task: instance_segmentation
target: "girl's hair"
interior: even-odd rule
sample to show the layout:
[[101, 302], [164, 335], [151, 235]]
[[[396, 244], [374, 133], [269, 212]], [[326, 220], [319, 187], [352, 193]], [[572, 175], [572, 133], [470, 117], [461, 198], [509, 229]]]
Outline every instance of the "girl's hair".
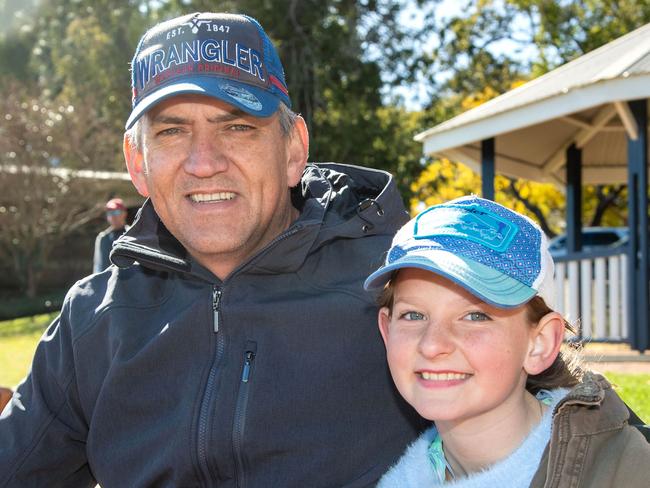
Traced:
[[[579, 350], [579, 346], [571, 342], [563, 345], [557, 357], [550, 367], [538, 374], [527, 376], [526, 389], [533, 395], [543, 389], [554, 389], [560, 387], [571, 387], [580, 382], [583, 372]], [[532, 326], [537, 325], [541, 318], [553, 311], [544, 301], [541, 297], [537, 296], [525, 304], [528, 319]], [[378, 299], [378, 306], [386, 307], [392, 312], [394, 300], [394, 284], [395, 272], [384, 288]], [[576, 329], [563, 317], [565, 331], [572, 335], [576, 335]]]

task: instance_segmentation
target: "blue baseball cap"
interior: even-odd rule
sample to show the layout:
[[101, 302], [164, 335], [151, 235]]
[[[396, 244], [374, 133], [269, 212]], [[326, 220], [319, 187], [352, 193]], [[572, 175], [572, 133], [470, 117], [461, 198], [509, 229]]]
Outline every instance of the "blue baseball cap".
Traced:
[[158, 24], [145, 33], [138, 44], [131, 66], [132, 76], [132, 111], [126, 123], [127, 131], [148, 110], [163, 100], [179, 94], [201, 94], [216, 98], [234, 106], [253, 116], [268, 117], [275, 113], [281, 101], [291, 108], [283, 67], [274, 46], [259, 23], [251, 17], [244, 15], [217, 13], [193, 13]]
[[420, 268], [440, 275], [458, 284], [485, 302], [500, 308], [510, 308], [524, 304], [537, 295], [541, 296], [549, 307], [554, 307], [554, 263], [548, 251], [548, 241], [543, 231], [534, 221], [499, 204], [476, 196], [468, 196], [426, 209], [402, 227], [395, 236], [383, 266], [369, 276], [363, 286], [367, 290], [383, 287], [390, 279], [394, 271], [404, 268]]

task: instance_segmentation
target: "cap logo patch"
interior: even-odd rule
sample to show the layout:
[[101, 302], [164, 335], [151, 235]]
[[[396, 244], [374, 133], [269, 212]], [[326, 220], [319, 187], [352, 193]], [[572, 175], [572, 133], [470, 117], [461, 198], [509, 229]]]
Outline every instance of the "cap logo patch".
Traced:
[[257, 97], [248, 91], [241, 87], [236, 86], [228, 84], [225, 84], [220, 87], [225, 93], [231, 97], [252, 110], [258, 111], [262, 109], [262, 104]]
[[246, 79], [250, 82], [257, 79], [257, 84], [266, 85], [266, 80], [260, 54], [254, 49], [239, 43], [232, 43], [225, 39], [219, 40], [210, 38], [201, 40], [197, 39], [190, 42], [182, 41], [168, 45], [166, 49], [157, 49], [141, 54], [134, 67], [137, 83], [134, 88], [136, 92], [145, 88], [150, 81], [157, 84], [175, 75], [179, 75], [189, 72], [219, 72], [230, 77]]
[[497, 252], [504, 252], [510, 245], [518, 231], [516, 225], [500, 216], [477, 205], [450, 205], [433, 207], [421, 213], [415, 220], [414, 239], [427, 239], [436, 236], [447, 236], [465, 239], [482, 245]]

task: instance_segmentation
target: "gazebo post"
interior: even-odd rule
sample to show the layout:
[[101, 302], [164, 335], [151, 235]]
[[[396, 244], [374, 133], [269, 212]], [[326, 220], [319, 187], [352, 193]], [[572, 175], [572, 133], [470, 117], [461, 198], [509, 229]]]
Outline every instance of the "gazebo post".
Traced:
[[481, 173], [482, 197], [493, 201], [495, 197], [494, 183], [495, 173], [495, 138], [489, 138], [481, 141]]
[[628, 138], [628, 218], [629, 228], [628, 267], [628, 308], [629, 312], [628, 321], [631, 346], [640, 351], [650, 348], [649, 333], [650, 324], [649, 319], [649, 291], [648, 226], [648, 187], [647, 154], [648, 147], [647, 134], [647, 99], [641, 99], [628, 102], [632, 114], [637, 127], [636, 139]]
[[582, 151], [575, 144], [571, 144], [566, 151], [566, 179], [567, 183], [566, 196], [566, 225], [567, 253], [579, 252], [582, 248], [582, 174]]

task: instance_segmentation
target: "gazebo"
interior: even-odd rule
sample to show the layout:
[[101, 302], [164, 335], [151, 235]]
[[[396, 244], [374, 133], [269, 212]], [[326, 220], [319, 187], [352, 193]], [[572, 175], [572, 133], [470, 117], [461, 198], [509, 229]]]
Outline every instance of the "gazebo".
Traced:
[[[568, 263], [573, 260], [580, 270], [569, 286], [590, 283], [592, 266], [580, 265], [586, 258], [581, 251], [581, 184], [627, 183], [630, 239], [623, 261], [625, 276], [623, 306], [628, 330], [617, 333], [620, 339], [629, 341], [634, 348], [643, 351], [650, 348], [648, 224], [648, 99], [650, 95], [650, 23], [519, 87], [417, 135], [416, 140], [422, 142], [425, 155], [447, 158], [467, 164], [482, 175], [482, 193], [487, 198], [494, 198], [494, 176], [496, 171], [509, 176], [556, 183], [566, 187]], [[606, 271], [604, 275], [610, 286], [618, 271]], [[572, 292], [584, 309], [583, 290]], [[564, 281], [561, 277], [556, 280], [561, 289]]]

